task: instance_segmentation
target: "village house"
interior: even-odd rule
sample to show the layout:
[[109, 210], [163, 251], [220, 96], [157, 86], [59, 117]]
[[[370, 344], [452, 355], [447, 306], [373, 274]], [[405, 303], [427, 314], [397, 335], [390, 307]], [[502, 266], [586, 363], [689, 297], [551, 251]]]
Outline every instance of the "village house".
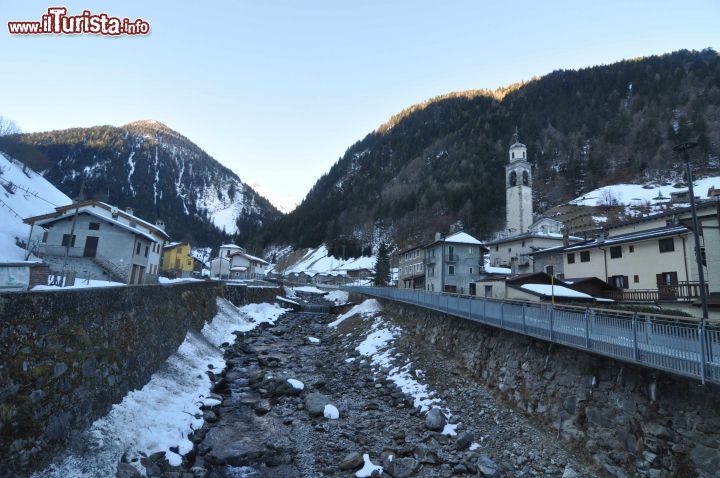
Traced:
[[416, 246], [403, 250], [398, 254], [399, 276], [397, 286], [402, 289], [425, 289], [425, 251], [423, 246]]
[[189, 243], [185, 242], [173, 242], [164, 246], [161, 261], [161, 272], [171, 278], [190, 277], [195, 267], [195, 261], [191, 254], [191, 247]]
[[[581, 289], [570, 283], [559, 280], [554, 277], [543, 272], [537, 272], [513, 276], [491, 275], [476, 282], [477, 295], [486, 298], [501, 300], [514, 300], [556, 302], [613, 302], [602, 295], [604, 288], [598, 284], [582, 282]], [[589, 292], [600, 292], [595, 295]]]
[[265, 277], [269, 263], [262, 259], [237, 250], [229, 254], [230, 265], [229, 270], [229, 277], [232, 279], [262, 279]]
[[438, 291], [474, 295], [474, 282], [480, 278], [484, 264], [484, 254], [488, 251], [477, 239], [461, 231], [444, 238], [438, 232], [435, 237], [435, 241], [423, 247], [425, 260], [425, 289], [429, 291]]
[[26, 218], [24, 222], [31, 225], [30, 239], [28, 243], [29, 251], [42, 258], [53, 274], [72, 273], [79, 278], [109, 280], [133, 284], [156, 283], [160, 268], [160, 259], [164, 242], [169, 239], [162, 221], [152, 224], [135, 216], [131, 208], [122, 211], [115, 207], [102, 202], [91, 200], [55, 208], [53, 213]]
[[[553, 251], [554, 255], [562, 255], [566, 277], [579, 277], [594, 276], [605, 280], [619, 290], [609, 296], [617, 300], [637, 302], [680, 301], [696, 302], [700, 294], [690, 209], [683, 208], [608, 227], [607, 232], [592, 239]], [[704, 259], [703, 269], [710, 298], [717, 298], [720, 293], [720, 233], [718, 229], [718, 202], [709, 201], [698, 205], [698, 222], [700, 227], [702, 255]]]

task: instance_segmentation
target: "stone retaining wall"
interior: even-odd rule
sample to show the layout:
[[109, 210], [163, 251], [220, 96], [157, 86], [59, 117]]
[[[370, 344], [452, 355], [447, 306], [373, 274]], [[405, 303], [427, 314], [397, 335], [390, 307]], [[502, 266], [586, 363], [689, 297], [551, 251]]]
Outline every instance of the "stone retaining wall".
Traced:
[[222, 284], [211, 281], [154, 286], [57, 290], [52, 291], [0, 294], [0, 476], [24, 475], [28, 469], [43, 464], [73, 431], [81, 430], [103, 415], [130, 390], [142, 387], [163, 362], [180, 346], [190, 328], [198, 330], [216, 314], [216, 296], [221, 294]]
[[499, 398], [511, 403], [544, 425], [557, 431], [559, 437], [587, 452], [611, 474], [623, 476], [716, 476], [720, 465], [720, 389], [702, 385], [695, 381], [626, 364], [610, 359], [475, 323], [464, 319], [390, 301], [382, 301], [386, 316], [423, 340], [435, 345], [439, 353], [456, 361], [497, 394]]

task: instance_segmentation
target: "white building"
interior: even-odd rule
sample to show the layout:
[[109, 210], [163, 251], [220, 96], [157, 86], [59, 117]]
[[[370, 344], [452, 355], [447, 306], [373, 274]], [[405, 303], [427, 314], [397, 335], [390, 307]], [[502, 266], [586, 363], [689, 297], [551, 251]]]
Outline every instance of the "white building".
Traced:
[[25, 219], [24, 222], [31, 225], [30, 239], [28, 243], [29, 251], [43, 258], [53, 273], [72, 272], [79, 278], [110, 280], [134, 284], [157, 283], [163, 243], [170, 238], [164, 231], [164, 223], [160, 221], [153, 225], [133, 215], [131, 207], [123, 211], [102, 202], [91, 200], [55, 208], [55, 212]]
[[230, 272], [230, 278], [239, 279], [262, 279], [265, 277], [269, 263], [262, 259], [240, 251], [236, 251], [229, 254], [230, 264], [229, 270]]
[[525, 233], [533, 222], [532, 183], [531, 167], [528, 161], [526, 146], [518, 141], [518, 136], [516, 131], [513, 144], [509, 147], [509, 163], [505, 166], [506, 174], [506, 233], [510, 235], [517, 235]]

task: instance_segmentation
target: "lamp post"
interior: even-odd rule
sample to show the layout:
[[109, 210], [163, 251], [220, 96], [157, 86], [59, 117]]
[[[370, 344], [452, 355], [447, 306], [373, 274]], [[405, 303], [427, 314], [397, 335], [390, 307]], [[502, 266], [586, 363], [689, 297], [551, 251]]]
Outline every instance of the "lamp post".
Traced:
[[708, 309], [702, 260], [702, 254], [700, 244], [698, 223], [695, 203], [693, 181], [692, 170], [689, 159], [689, 150], [699, 145], [695, 142], [685, 142], [674, 147], [673, 151], [683, 154], [683, 158], [685, 162], [689, 189], [691, 211], [693, 223], [693, 234], [694, 238], [700, 290], [700, 294], [702, 309], [702, 325], [704, 326], [708, 318]]

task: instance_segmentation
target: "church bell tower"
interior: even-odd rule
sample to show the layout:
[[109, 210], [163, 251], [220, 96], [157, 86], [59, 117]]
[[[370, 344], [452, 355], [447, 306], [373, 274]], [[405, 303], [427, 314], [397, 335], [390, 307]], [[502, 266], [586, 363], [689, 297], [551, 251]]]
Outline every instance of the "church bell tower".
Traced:
[[526, 145], [519, 142], [517, 128], [509, 152], [509, 163], [505, 166], [506, 174], [506, 232], [513, 236], [527, 232], [529, 227], [532, 223], [533, 214], [532, 203], [532, 183], [531, 168], [528, 162]]

